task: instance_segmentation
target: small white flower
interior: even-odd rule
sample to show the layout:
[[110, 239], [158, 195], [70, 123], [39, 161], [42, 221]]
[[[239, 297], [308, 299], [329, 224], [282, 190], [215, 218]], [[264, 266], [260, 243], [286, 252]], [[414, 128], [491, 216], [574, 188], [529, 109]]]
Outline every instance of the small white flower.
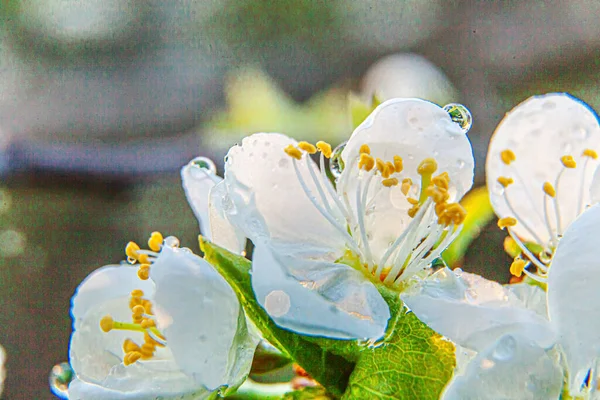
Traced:
[[[509, 234], [522, 249], [525, 260], [518, 259], [511, 270], [517, 277], [524, 273], [534, 279], [543, 281], [547, 275], [549, 263], [560, 239], [571, 222], [590, 205], [598, 201], [598, 196], [593, 194], [600, 189], [600, 180], [593, 180], [594, 172], [598, 166], [598, 153], [600, 146], [600, 127], [597, 114], [584, 103], [566, 94], [555, 93], [531, 98], [520, 104], [507, 114], [497, 128], [491, 140], [486, 165], [487, 183], [490, 190], [491, 203], [500, 220], [499, 225], [507, 228]], [[532, 251], [525, 246], [528, 241], [539, 245], [540, 251]]]
[[[558, 245], [547, 275], [547, 306], [544, 292], [540, 287], [521, 284], [504, 287], [471, 274], [441, 270], [424, 281], [418, 289], [401, 297], [423, 322], [461, 346], [478, 351], [477, 357], [469, 364], [463, 376], [457, 376], [448, 389], [448, 399], [494, 399], [498, 398], [523, 399], [544, 399], [557, 398], [563, 386], [563, 375], [568, 376], [567, 388], [571, 396], [581, 396], [588, 373], [597, 376], [600, 356], [600, 279], [600, 262], [596, 252], [600, 235], [600, 205], [593, 205], [569, 225]], [[553, 358], [548, 351], [562, 353], [561, 368], [551, 363]], [[591, 387], [591, 393], [595, 391], [595, 382]]]
[[208, 263], [187, 249], [177, 247], [178, 241], [171, 236], [163, 241], [160, 234], [154, 233], [148, 244], [153, 251], [140, 250], [136, 244], [129, 244], [126, 251], [131, 262], [140, 261], [138, 268], [130, 265], [106, 266], [95, 271], [82, 282], [72, 300], [73, 332], [70, 349], [70, 361], [76, 376], [69, 386], [69, 398], [73, 400], [86, 399], [143, 399], [159, 397], [166, 399], [192, 399], [209, 397], [213, 391], [225, 386], [238, 386], [248, 373], [257, 342], [254, 336], [248, 332], [244, 315], [233, 290]]
[[[244, 139], [241, 145], [233, 147], [228, 153], [225, 173], [224, 188], [219, 200], [223, 214], [256, 245], [253, 259], [252, 282], [258, 300], [278, 325], [301, 333], [338, 338], [377, 338], [383, 335], [390, 315], [388, 307], [374, 285], [382, 283], [399, 290], [413, 276], [429, 266], [459, 231], [465, 212], [456, 202], [471, 188], [473, 176], [473, 158], [470, 143], [464, 132], [445, 110], [429, 102], [415, 99], [393, 99], [382, 104], [356, 129], [342, 151], [333, 151], [328, 143], [320, 142], [315, 145], [297, 141], [280, 134], [255, 134]], [[334, 187], [326, 176], [325, 158], [345, 166]], [[309, 155], [317, 152], [321, 153], [320, 168]]]

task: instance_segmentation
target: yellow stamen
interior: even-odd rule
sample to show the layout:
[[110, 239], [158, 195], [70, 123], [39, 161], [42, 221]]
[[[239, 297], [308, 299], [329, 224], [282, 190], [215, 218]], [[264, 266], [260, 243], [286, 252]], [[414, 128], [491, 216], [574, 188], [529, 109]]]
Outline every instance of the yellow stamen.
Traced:
[[132, 340], [128, 338], [127, 340], [126, 338], [123, 344], [123, 349], [124, 353], [134, 352], [135, 351], [139, 351], [140, 349], [140, 347]]
[[595, 160], [596, 159], [598, 158], [598, 155], [596, 151], [591, 149], [585, 149], [582, 154], [584, 156], [589, 157]]
[[142, 316], [145, 312], [146, 311], [143, 305], [135, 305], [137, 306], [133, 307], [132, 312], [134, 316]]
[[553, 198], [556, 196], [556, 191], [552, 184], [548, 182], [545, 182], [543, 185], [543, 189], [545, 193], [549, 196]]
[[403, 161], [401, 157], [397, 155], [396, 154], [393, 158], [394, 169], [397, 174], [403, 170]]
[[[165, 347], [163, 344], [156, 341], [146, 332], [144, 334], [144, 339], [145, 343], [149, 343], [152, 344], [157, 347]], [[165, 340], [164, 336], [160, 335], [161, 334], [154, 333], [159, 339], [164, 340]]]
[[401, 190], [402, 192], [405, 196], [409, 194], [408, 193], [412, 185], [412, 180], [409, 178], [404, 178], [401, 185]]
[[130, 300], [129, 305], [130, 309], [133, 309], [135, 306], [143, 304], [142, 303], [142, 299], [138, 297], [132, 297]]
[[432, 183], [436, 186], [443, 189], [448, 190], [449, 186], [450, 180], [449, 176], [447, 172], [444, 172], [432, 178]]
[[435, 205], [435, 211], [437, 216], [439, 217], [444, 214], [443, 213], [445, 210], [448, 204], [446, 203], [439, 203]]
[[138, 253], [137, 253], [140, 249], [140, 247], [134, 242], [129, 242], [126, 246], [125, 251], [126, 255], [131, 258], [136, 259], [138, 258]]
[[148, 245], [151, 250], [156, 252], [160, 251], [163, 241], [164, 240], [162, 234], [159, 232], [152, 232], [149, 240], [148, 241]]
[[422, 175], [430, 175], [434, 173], [437, 169], [437, 163], [435, 159], [431, 158], [425, 158], [419, 165], [417, 169], [418, 174]]
[[[379, 158], [377, 158], [375, 160], [377, 169], [382, 175], [382, 177], [385, 172], [386, 168], [384, 161]], [[384, 178], [387, 178], [385, 175]]]
[[284, 148], [284, 152], [290, 156], [298, 160], [300, 160], [302, 157], [302, 153], [299, 149], [295, 148], [292, 144], [289, 144], [288, 146]]
[[314, 154], [317, 152], [317, 148], [313, 145], [312, 144], [305, 141], [302, 141], [298, 143], [298, 148], [305, 151], [309, 154]]
[[526, 260], [520, 259], [515, 259], [512, 263], [510, 267], [510, 273], [515, 276], [517, 277], [521, 277], [525, 268], [527, 264]]
[[152, 305], [151, 301], [144, 299], [141, 304], [144, 308], [146, 312], [146, 314], [152, 314]]
[[141, 297], [145, 294], [144, 293], [143, 291], [139, 289], [135, 289], [130, 293], [131, 297]]
[[398, 185], [399, 182], [397, 178], [387, 178], [382, 181], [382, 184], [386, 187], [390, 187]]
[[408, 197], [407, 200], [411, 205], [416, 205], [418, 204], [418, 200], [413, 198]]
[[147, 318], [143, 320], [141, 324], [141, 327], [145, 329], [153, 327], [155, 327], [155, 321], [152, 319]]
[[142, 356], [143, 355], [139, 352], [135, 351], [131, 352], [128, 352], [125, 356], [123, 360], [124, 365], [127, 366], [132, 364], [139, 360]]
[[429, 186], [426, 190], [427, 196], [431, 197], [433, 201], [437, 204], [446, 202], [449, 198], [450, 197], [448, 192], [444, 189], [439, 187], [433, 186]]
[[362, 144], [359, 150], [359, 154], [366, 154], [370, 155], [371, 152], [370, 147], [366, 144]]
[[100, 326], [103, 332], [107, 332], [111, 331], [114, 327], [114, 322], [113, 318], [109, 315], [107, 315], [100, 320]]
[[565, 167], [568, 168], [573, 169], [571, 168], [576, 168], [576, 163], [572, 156], [570, 155], [564, 155], [566, 156], [562, 156], [560, 160]]
[[147, 264], [142, 264], [142, 265], [138, 270], [137, 274], [139, 279], [144, 280], [150, 279], [149, 278], [149, 265]]
[[517, 220], [513, 217], [505, 217], [498, 220], [498, 227], [501, 229], [503, 229], [507, 227], [511, 227], [516, 225], [517, 224]]
[[407, 213], [408, 213], [409, 217], [414, 218], [417, 212], [419, 211], [420, 205], [416, 204], [418, 205], [416, 205], [409, 209]]
[[501, 185], [505, 188], [514, 183], [514, 180], [512, 179], [513, 178], [500, 176], [497, 180]]
[[504, 164], [508, 165], [512, 162], [516, 160], [516, 156], [512, 150], [508, 149], [504, 150], [500, 153], [500, 155], [501, 159]]
[[332, 147], [330, 144], [323, 141], [316, 142], [316, 146], [321, 152], [325, 158], [330, 158], [332, 154]]
[[359, 169], [363, 169], [366, 171], [370, 171], [374, 168], [375, 164], [375, 161], [373, 157], [365, 153], [361, 153], [358, 165]]
[[459, 225], [463, 223], [467, 215], [466, 210], [458, 203], [451, 203], [449, 204], [445, 204], [443, 211], [438, 217], [438, 223], [447, 226], [451, 223], [455, 225]]

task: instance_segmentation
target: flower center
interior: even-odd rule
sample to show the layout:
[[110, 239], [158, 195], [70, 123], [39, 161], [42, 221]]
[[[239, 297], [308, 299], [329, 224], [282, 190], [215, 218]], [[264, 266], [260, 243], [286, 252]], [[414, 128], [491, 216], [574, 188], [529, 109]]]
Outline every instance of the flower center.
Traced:
[[[307, 142], [301, 142], [296, 146], [288, 145], [284, 150], [292, 159], [298, 181], [312, 204], [343, 237], [347, 248], [360, 259], [360, 264], [373, 278], [391, 286], [400, 285], [402, 281], [430, 265], [442, 252], [458, 233], [466, 216], [466, 211], [457, 203], [448, 203], [450, 178], [447, 172], [434, 176], [438, 166], [434, 158], [425, 158], [416, 169], [422, 180], [416, 185], [404, 174], [403, 159], [397, 154], [387, 161], [372, 156], [370, 147], [365, 143], [360, 147], [358, 156], [345, 162], [346, 168], [357, 168], [358, 174], [345, 173], [340, 176], [334, 189], [325, 172], [325, 159], [332, 156], [331, 145], [321, 141], [313, 145]], [[377, 197], [385, 190], [392, 190], [396, 185], [411, 207], [406, 211], [411, 219], [405, 230], [388, 245], [382, 256], [375, 257], [371, 248], [372, 235], [367, 229], [366, 220], [374, 213]], [[310, 187], [300, 171], [299, 162], [304, 162], [313, 183]], [[308, 156], [320, 152], [320, 171]], [[353, 177], [357, 179], [356, 185], [351, 186], [355, 193], [348, 193], [348, 180]], [[418, 198], [409, 196], [418, 193]], [[348, 259], [347, 254], [342, 259]]]
[[[506, 229], [511, 238], [518, 246], [521, 252], [514, 260], [510, 268], [511, 274], [520, 277], [524, 274], [539, 282], [546, 282], [550, 262], [559, 240], [563, 233], [561, 210], [557, 195], [559, 193], [561, 180], [566, 170], [577, 168], [577, 163], [572, 155], [565, 155], [559, 158], [563, 166], [553, 182], [545, 181], [540, 189], [544, 197], [544, 222], [550, 238], [549, 243], [544, 243], [528, 223], [517, 213], [507, 189], [517, 180], [523, 181], [516, 168], [512, 168], [514, 177], [502, 176], [496, 179], [504, 189], [503, 196], [512, 216], [503, 218], [498, 221], [498, 226], [502, 229]], [[577, 211], [576, 215], [580, 215], [585, 206], [585, 180], [589, 162], [598, 159], [598, 153], [591, 149], [585, 149], [581, 155], [583, 159], [583, 166], [580, 170], [580, 189], [578, 194]], [[512, 228], [518, 223], [534, 238], [535, 243], [522, 243]], [[500, 158], [505, 165], [509, 166], [516, 160], [516, 156], [512, 150], [506, 149], [500, 153]], [[536, 267], [529, 270], [530, 265]]]
[[[115, 321], [109, 314], [100, 320], [100, 328], [107, 333], [113, 330], [124, 330], [143, 333], [143, 343], [139, 344], [129, 338], [125, 340], [122, 347], [124, 353], [123, 362], [125, 366], [130, 365], [139, 360], [148, 360], [153, 357], [157, 347], [164, 347], [167, 343], [165, 337], [156, 327], [156, 318], [152, 311], [152, 303], [149, 299], [145, 298], [142, 290], [137, 289], [132, 291], [129, 306], [132, 313], [132, 322], [123, 322]], [[138, 267], [138, 277], [142, 280], [147, 280], [149, 276], [149, 269], [166, 241], [159, 232], [153, 232], [148, 242], [148, 246], [152, 251], [142, 250], [134, 241], [127, 244], [125, 251], [129, 263]], [[177, 240], [174, 238], [166, 238], [170, 240]]]

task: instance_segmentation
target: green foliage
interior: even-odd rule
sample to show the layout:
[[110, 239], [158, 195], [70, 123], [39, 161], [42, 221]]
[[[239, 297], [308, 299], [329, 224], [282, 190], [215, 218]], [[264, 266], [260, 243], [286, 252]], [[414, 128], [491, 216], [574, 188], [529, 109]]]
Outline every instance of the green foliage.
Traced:
[[316, 387], [306, 387], [300, 390], [290, 392], [283, 396], [282, 400], [327, 400], [331, 398], [323, 388], [318, 386]]
[[342, 357], [324, 350], [317, 344], [304, 337], [278, 327], [258, 303], [255, 298], [250, 279], [250, 272], [251, 262], [243, 257], [229, 252], [211, 243], [201, 239], [200, 244], [201, 248], [205, 254], [205, 259], [212, 264], [219, 273], [224, 277], [234, 290], [247, 315], [261, 332], [264, 338], [303, 367], [311, 376], [326, 388], [328, 392], [335, 396], [341, 396], [346, 388], [349, 376], [353, 369], [354, 365]]
[[436, 400], [451, 377], [455, 366], [454, 345], [429, 328], [412, 313], [406, 310], [397, 293], [381, 287], [380, 291], [390, 306], [391, 316], [386, 335], [382, 343], [374, 345], [372, 349], [363, 351], [350, 378], [348, 389], [342, 399], [347, 400], [363, 399]]

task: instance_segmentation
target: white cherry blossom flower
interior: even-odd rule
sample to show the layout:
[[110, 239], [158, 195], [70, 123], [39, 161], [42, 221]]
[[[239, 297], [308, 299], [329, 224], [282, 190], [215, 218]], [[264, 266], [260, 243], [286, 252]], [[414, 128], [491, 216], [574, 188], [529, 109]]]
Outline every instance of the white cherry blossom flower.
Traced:
[[571, 396], [587, 396], [596, 392], [596, 383], [587, 386], [587, 375], [597, 376], [600, 357], [600, 293], [600, 261], [596, 255], [597, 239], [600, 235], [600, 204], [590, 207], [571, 223], [560, 240], [547, 274], [547, 295], [541, 287], [522, 284], [505, 286], [459, 271], [440, 270], [401, 297], [409, 308], [426, 324], [459, 345], [477, 351], [477, 355], [446, 389], [446, 399], [557, 399], [562, 390], [564, 377], [568, 378], [566, 388]]
[[[598, 117], [591, 108], [579, 100], [563, 93], [553, 93], [528, 99], [509, 112], [499, 125], [491, 140], [486, 165], [487, 180], [492, 206], [500, 219], [499, 226], [506, 229], [522, 250], [523, 258], [517, 259], [510, 272], [520, 277], [523, 272], [534, 279], [547, 276], [549, 262], [560, 239], [571, 222], [590, 205], [598, 201], [599, 196], [594, 194], [600, 187], [600, 180], [593, 179], [598, 163], [598, 152], [600, 148], [600, 128]], [[536, 244], [537, 250], [526, 243]]]
[[245, 317], [233, 290], [208, 263], [187, 249], [178, 247], [178, 241], [171, 236], [163, 241], [161, 234], [154, 233], [148, 243], [152, 251], [141, 250], [131, 242], [126, 250], [130, 262], [140, 262], [136, 265], [112, 265], [103, 267], [93, 272], [80, 284], [72, 301], [73, 330], [70, 348], [70, 361], [76, 376], [69, 386], [69, 398], [73, 400], [108, 399], [112, 400], [157, 398], [172, 399], [199, 399], [213, 396], [213, 392], [223, 387], [235, 387], [242, 383], [248, 373], [257, 341], [247, 328]]
[[[342, 150], [333, 151], [328, 143], [298, 142], [284, 135], [262, 133], [251, 135], [229, 151], [226, 160], [224, 190], [220, 200], [221, 212], [254, 243], [252, 282], [257, 299], [278, 325], [305, 334], [339, 338], [377, 338], [383, 335], [390, 315], [388, 307], [376, 288], [381, 283], [400, 291], [412, 277], [428, 267], [443, 251], [460, 229], [465, 213], [457, 202], [471, 187], [473, 178], [473, 159], [471, 146], [465, 132], [444, 109], [426, 101], [414, 99], [394, 99], [381, 104], [354, 132]], [[344, 167], [333, 186], [326, 175], [326, 158]], [[321, 158], [317, 165], [310, 156], [318, 151]]]

